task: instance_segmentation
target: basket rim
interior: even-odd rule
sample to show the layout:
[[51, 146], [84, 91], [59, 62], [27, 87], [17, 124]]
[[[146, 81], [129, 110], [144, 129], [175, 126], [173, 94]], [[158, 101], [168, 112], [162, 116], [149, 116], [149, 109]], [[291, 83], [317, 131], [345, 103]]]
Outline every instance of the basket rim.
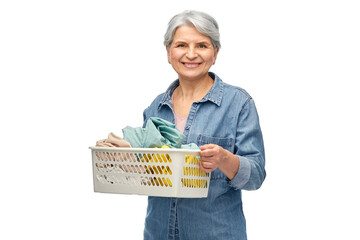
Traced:
[[186, 149], [168, 148], [135, 148], [117, 147], [102, 147], [90, 146], [89, 149], [94, 150], [108, 150], [112, 151], [115, 150], [121, 152], [171, 152], [190, 153], [200, 153], [201, 151], [200, 149], [196, 150], [197, 149]]

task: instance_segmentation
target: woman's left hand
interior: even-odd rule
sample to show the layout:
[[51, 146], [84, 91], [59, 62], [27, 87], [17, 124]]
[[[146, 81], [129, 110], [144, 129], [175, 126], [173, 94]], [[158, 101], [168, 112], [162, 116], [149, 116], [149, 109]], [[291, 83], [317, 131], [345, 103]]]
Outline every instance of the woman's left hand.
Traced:
[[214, 171], [218, 167], [230, 180], [236, 175], [239, 165], [239, 160], [235, 155], [221, 147], [215, 144], [207, 144], [199, 147], [201, 151], [200, 154], [201, 160], [199, 165], [201, 170], [207, 173]]
[[200, 154], [201, 160], [200, 165], [200, 169], [205, 172], [209, 172], [213, 171], [221, 165], [222, 161], [224, 158], [225, 153], [223, 148], [217, 145], [213, 144], [207, 144], [199, 147], [201, 151]]

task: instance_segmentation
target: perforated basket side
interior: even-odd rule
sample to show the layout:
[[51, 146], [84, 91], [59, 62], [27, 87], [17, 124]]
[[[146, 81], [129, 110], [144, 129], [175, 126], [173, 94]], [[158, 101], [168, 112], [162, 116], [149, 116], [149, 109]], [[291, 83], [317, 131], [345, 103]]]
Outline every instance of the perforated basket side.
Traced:
[[178, 196], [181, 197], [191, 198], [198, 197], [207, 197], [208, 193], [208, 189], [210, 182], [210, 173], [206, 173], [200, 170], [199, 164], [200, 162], [200, 158], [199, 154], [185, 153], [182, 162], [182, 167], [180, 177], [180, 182], [181, 180]]
[[129, 194], [136, 194], [154, 196], [183, 197], [204, 197], [204, 194], [199, 191], [189, 190], [181, 191], [181, 184], [186, 183], [187, 180], [181, 180], [183, 165], [186, 161], [185, 156], [196, 155], [198, 151], [189, 151], [169, 149], [161, 149], [109, 148], [98, 148], [92, 147], [93, 174], [94, 192]]

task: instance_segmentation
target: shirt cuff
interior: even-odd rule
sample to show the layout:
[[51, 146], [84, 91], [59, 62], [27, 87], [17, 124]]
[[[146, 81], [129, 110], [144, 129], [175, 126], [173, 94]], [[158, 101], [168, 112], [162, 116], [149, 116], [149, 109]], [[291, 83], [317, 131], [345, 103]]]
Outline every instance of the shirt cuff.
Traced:
[[237, 173], [233, 179], [231, 181], [230, 179], [230, 184], [233, 188], [238, 189], [240, 189], [244, 187], [248, 181], [250, 177], [251, 169], [250, 163], [248, 159], [244, 157], [238, 156], [239, 160], [239, 168]]

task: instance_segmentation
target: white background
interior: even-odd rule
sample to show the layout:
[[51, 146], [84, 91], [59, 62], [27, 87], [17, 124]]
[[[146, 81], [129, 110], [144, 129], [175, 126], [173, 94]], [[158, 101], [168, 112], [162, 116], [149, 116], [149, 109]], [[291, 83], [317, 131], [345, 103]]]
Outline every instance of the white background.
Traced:
[[165, 90], [177, 76], [167, 61], [165, 49], [162, 43], [168, 21], [175, 14], [187, 9], [202, 10], [212, 15], [219, 21], [222, 47], [216, 64], [211, 70], [218, 74], [225, 82], [245, 88], [255, 99], [259, 113], [265, 141], [268, 175], [261, 189], [253, 192], [243, 192], [249, 240], [278, 239], [360, 239], [359, 229], [359, 164], [359, 83], [360, 77], [360, 8], [356, 1], [309, 0], [295, 1], [202, 1], [94, 1], [67, 0], [57, 1], [8, 1], [0, 2], [0, 41], [1, 167], [0, 182], [1, 186], [0, 211], [1, 226], [0, 239], [142, 239], [147, 197], [93, 193], [90, 147], [111, 132], [122, 136], [121, 129], [127, 126], [138, 127], [142, 125], [142, 113], [154, 97]]

